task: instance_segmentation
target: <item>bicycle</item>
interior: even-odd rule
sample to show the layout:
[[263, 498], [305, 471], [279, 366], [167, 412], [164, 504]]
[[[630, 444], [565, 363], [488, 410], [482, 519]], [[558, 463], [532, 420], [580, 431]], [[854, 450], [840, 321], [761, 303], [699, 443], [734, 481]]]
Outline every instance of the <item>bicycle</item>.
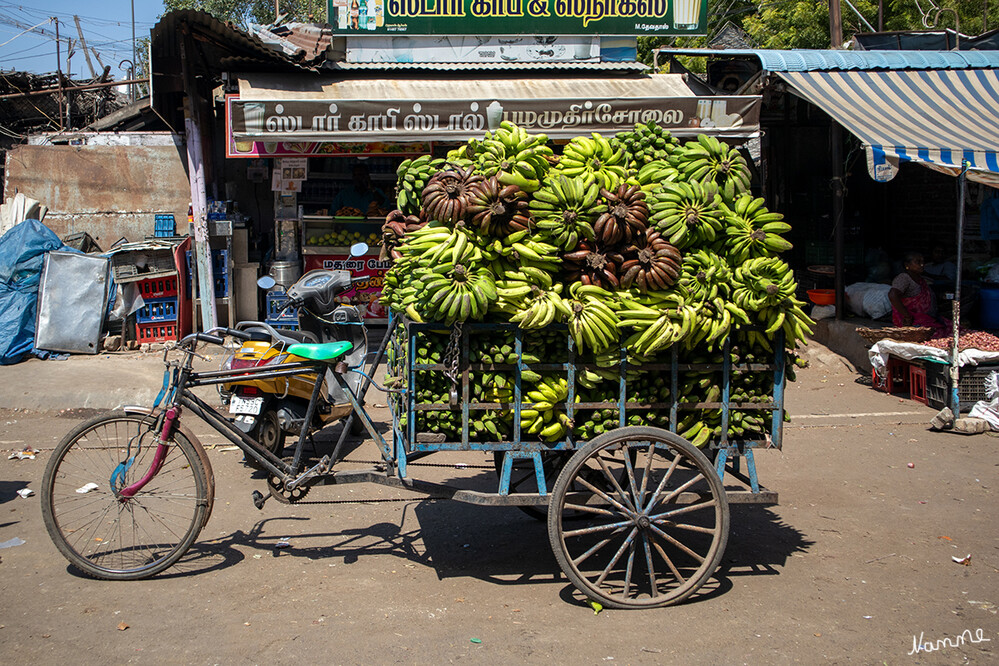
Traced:
[[[384, 442], [342, 375], [350, 369], [340, 360], [353, 348], [350, 342], [290, 345], [287, 354], [304, 359], [256, 368], [195, 372], [193, 366], [198, 341], [221, 345], [225, 340], [214, 332], [245, 340], [249, 337], [244, 331], [225, 328], [185, 336], [177, 346], [184, 358], [172, 362], [166, 350], [163, 388], [152, 409], [133, 407], [91, 419], [77, 426], [60, 442], [46, 468], [42, 485], [42, 511], [45, 525], [55, 545], [74, 567], [93, 577], [116, 580], [135, 580], [155, 575], [176, 563], [194, 542], [211, 515], [214, 498], [214, 477], [205, 449], [179, 419], [185, 409], [195, 414], [232, 442], [267, 472], [271, 495], [285, 502], [297, 501], [307, 492], [309, 481], [330, 471], [338, 449], [304, 470], [304, 449], [312, 430], [311, 424], [328, 375], [337, 381], [369, 433], [384, 446]], [[312, 375], [316, 381], [292, 459], [281, 459], [260, 442], [241, 431], [222, 414], [192, 392], [193, 388], [251, 378], [264, 379]], [[254, 501], [260, 509], [265, 498], [255, 490]]]

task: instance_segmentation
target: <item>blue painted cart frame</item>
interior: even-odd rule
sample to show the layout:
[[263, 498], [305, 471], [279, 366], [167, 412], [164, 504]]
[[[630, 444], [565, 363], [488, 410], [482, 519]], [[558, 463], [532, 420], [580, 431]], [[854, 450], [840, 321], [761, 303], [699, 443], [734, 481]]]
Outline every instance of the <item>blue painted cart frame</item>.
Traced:
[[[669, 410], [669, 431], [676, 433], [681, 414], [687, 410], [721, 409], [721, 437], [705, 446], [714, 458], [715, 470], [721, 479], [738, 481], [738, 487], [725, 487], [729, 503], [776, 504], [778, 494], [760, 485], [753, 451], [758, 448], [782, 448], [786, 354], [781, 331], [773, 338], [774, 356], [771, 363], [731, 364], [731, 342], [726, 339], [722, 348], [723, 364], [682, 364], [679, 346], [673, 345], [670, 363], [642, 364], [642, 371], [670, 373], [670, 401], [645, 404], [628, 400], [627, 351], [621, 347], [618, 394], [616, 402], [576, 402], [575, 374], [579, 369], [598, 367], [581, 362], [565, 325], [552, 325], [552, 329], [565, 331], [567, 358], [566, 362], [525, 364], [523, 360], [525, 336], [531, 334], [510, 323], [464, 323], [457, 331], [460, 360], [456, 399], [449, 403], [419, 403], [414, 385], [418, 372], [448, 372], [444, 363], [418, 363], [417, 345], [420, 333], [450, 335], [454, 329], [441, 324], [419, 323], [403, 319], [401, 341], [394, 336], [398, 321], [390, 321], [387, 337], [395, 367], [389, 370], [401, 374], [405, 390], [392, 396], [389, 402], [392, 413], [393, 444], [383, 444], [383, 456], [395, 469], [400, 480], [408, 478], [407, 462], [440, 451], [503, 451], [503, 460], [495, 503], [544, 505], [549, 484], [543, 464], [544, 454], [561, 451], [575, 451], [587, 443], [574, 439], [571, 427], [564, 439], [550, 443], [524, 437], [520, 424], [523, 401], [523, 373], [527, 370], [541, 374], [559, 372], [568, 380], [568, 400], [555, 406], [564, 409], [570, 421], [578, 410], [616, 408], [621, 428], [626, 425], [629, 413], [657, 410]], [[512, 332], [517, 364], [470, 363], [469, 336], [481, 333]], [[470, 373], [478, 371], [505, 371], [514, 373], [513, 402], [475, 404], [470, 397]], [[513, 433], [509, 440], [471, 441], [469, 432], [474, 413], [491, 410], [513, 410]], [[716, 402], [683, 402], [679, 392], [681, 374], [685, 372], [721, 372], [721, 399]], [[732, 374], [739, 371], [772, 373], [773, 388], [768, 402], [732, 402]], [[729, 440], [728, 435], [731, 411], [771, 411], [771, 428], [764, 439]], [[417, 414], [421, 411], [461, 411], [461, 438], [450, 441], [438, 433], [417, 432]], [[532, 460], [538, 492], [536, 497], [512, 498], [510, 488], [512, 471], [516, 460]]]

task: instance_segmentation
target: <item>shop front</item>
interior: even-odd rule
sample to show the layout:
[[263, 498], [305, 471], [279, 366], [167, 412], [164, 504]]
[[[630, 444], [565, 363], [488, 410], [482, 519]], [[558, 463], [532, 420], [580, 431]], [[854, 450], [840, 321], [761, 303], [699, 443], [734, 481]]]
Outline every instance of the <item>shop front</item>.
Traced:
[[[344, 268], [371, 279], [361, 283], [349, 301], [365, 308], [369, 323], [382, 323], [387, 315], [378, 302], [382, 276], [389, 265], [379, 259], [380, 229], [387, 213], [395, 208], [396, 169], [403, 160], [427, 153], [442, 158], [449, 150], [498, 127], [503, 120], [522, 126], [530, 133], [545, 133], [556, 147], [577, 136], [598, 132], [606, 136], [634, 128], [636, 123], [654, 122], [681, 139], [707, 133], [738, 144], [758, 136], [760, 97], [751, 95], [698, 97], [678, 75], [580, 76], [499, 75], [494, 71], [486, 78], [444, 74], [435, 79], [393, 78], [344, 79], [321, 75], [238, 74], [238, 93], [226, 97], [227, 158], [257, 160], [270, 165], [270, 185], [275, 195], [275, 261], [301, 263], [301, 269]], [[372, 246], [367, 257], [350, 258], [347, 247], [362, 240]]]

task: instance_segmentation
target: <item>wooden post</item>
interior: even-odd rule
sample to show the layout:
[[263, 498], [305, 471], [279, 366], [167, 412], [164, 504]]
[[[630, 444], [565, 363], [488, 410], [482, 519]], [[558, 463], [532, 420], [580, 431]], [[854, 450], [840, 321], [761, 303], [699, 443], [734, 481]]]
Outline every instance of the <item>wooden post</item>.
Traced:
[[830, 39], [832, 49], [838, 49], [842, 47], [843, 42], [843, 38], [840, 0], [829, 0]]
[[61, 54], [59, 32], [59, 23], [57, 18], [53, 19], [55, 25], [56, 41], [57, 69], [58, 102], [59, 114], [59, 128], [64, 129], [63, 118], [63, 103], [61, 61]]
[[843, 149], [843, 138], [842, 127], [836, 120], [832, 120], [830, 135], [832, 168], [832, 220], [834, 236], [834, 256], [835, 272], [834, 283], [836, 303], [836, 320], [842, 320], [845, 316], [845, 286], [844, 275], [845, 253], [844, 207], [845, 191], [845, 180]]
[[74, 15], [74, 19], [83, 53], [92, 78], [96, 78], [97, 75], [92, 63], [87, 45], [83, 33], [78, 15]]
[[[200, 291], [202, 331], [209, 331], [217, 326], [217, 318], [212, 264], [208, 230], [204, 154], [200, 129], [199, 114], [194, 107], [199, 98], [193, 72], [191, 68], [189, 49], [191, 45], [189, 32], [185, 28], [181, 43], [181, 61], [186, 98], [185, 103], [185, 130], [194, 225], [193, 264], [196, 268], [197, 282]], [[192, 303], [197, 304], [198, 300], [192, 293]]]

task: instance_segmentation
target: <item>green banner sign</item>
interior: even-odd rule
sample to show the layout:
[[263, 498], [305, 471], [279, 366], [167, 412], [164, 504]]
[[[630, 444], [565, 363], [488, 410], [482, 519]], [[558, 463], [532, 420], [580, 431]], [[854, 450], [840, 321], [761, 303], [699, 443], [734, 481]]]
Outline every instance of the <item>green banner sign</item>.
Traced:
[[328, 0], [329, 22], [336, 34], [479, 35], [583, 35], [588, 34], [611, 35], [696, 35], [705, 33], [707, 22], [707, 0]]

